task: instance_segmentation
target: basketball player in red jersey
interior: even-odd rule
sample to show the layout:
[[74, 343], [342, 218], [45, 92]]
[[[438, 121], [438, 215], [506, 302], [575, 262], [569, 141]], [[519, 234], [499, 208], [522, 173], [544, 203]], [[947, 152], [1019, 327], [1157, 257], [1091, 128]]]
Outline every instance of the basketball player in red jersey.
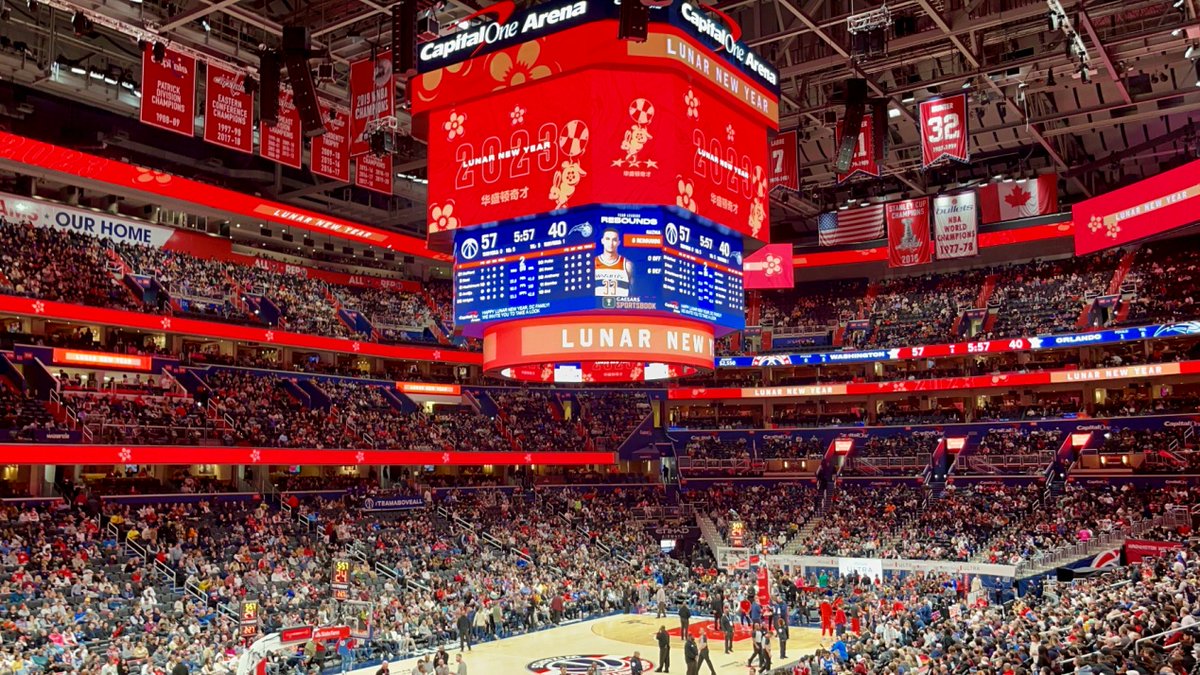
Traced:
[[618, 252], [621, 238], [619, 232], [615, 229], [610, 228], [603, 231], [601, 239], [602, 253], [595, 258], [595, 295], [601, 297], [626, 297], [630, 295], [633, 277], [633, 267], [631, 262]]

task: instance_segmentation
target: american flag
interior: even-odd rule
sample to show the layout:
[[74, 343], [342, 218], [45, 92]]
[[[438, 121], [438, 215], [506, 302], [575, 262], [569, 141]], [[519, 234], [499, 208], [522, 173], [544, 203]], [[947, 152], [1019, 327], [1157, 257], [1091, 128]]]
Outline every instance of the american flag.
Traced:
[[830, 246], [868, 241], [883, 238], [885, 231], [885, 213], [883, 203], [866, 207], [829, 212], [820, 214], [818, 223], [819, 245]]

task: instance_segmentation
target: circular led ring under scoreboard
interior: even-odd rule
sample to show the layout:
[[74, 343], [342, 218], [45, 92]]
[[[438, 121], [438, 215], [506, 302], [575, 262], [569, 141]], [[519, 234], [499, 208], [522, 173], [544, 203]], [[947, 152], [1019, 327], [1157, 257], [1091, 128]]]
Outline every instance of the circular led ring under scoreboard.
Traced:
[[673, 317], [592, 315], [580, 314], [504, 322], [486, 327], [483, 336], [483, 367], [488, 374], [525, 381], [637, 381], [675, 378], [713, 369], [715, 347], [714, 328], [702, 322]]

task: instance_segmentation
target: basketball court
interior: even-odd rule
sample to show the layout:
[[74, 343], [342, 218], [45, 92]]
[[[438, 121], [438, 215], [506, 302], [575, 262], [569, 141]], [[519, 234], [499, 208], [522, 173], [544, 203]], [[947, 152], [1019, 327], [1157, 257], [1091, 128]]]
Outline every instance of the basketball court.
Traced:
[[[478, 645], [465, 654], [469, 675], [518, 675], [528, 673], [552, 675], [559, 672], [559, 665], [565, 665], [570, 675], [582, 675], [595, 663], [602, 675], [618, 675], [629, 672], [629, 663], [635, 650], [639, 651], [646, 673], [658, 667], [658, 650], [654, 632], [664, 625], [672, 635], [671, 673], [685, 673], [683, 643], [679, 638], [679, 619], [674, 615], [659, 620], [647, 615], [615, 615]], [[733, 654], [724, 654], [722, 640], [712, 629], [712, 620], [694, 617], [688, 629], [695, 636], [702, 630], [709, 631], [710, 655], [718, 675], [747, 675], [746, 661], [752, 652], [749, 631], [738, 630]], [[788, 659], [814, 652], [820, 645], [819, 630], [792, 627], [788, 644]], [[391, 675], [409, 675], [417, 660], [413, 658], [390, 664]], [[773, 665], [780, 665], [778, 644], [772, 639]], [[355, 675], [372, 675], [379, 666], [355, 670]], [[451, 655], [451, 672], [455, 672], [453, 660], [457, 650], [448, 650]], [[707, 666], [702, 666], [701, 675], [708, 674]]]

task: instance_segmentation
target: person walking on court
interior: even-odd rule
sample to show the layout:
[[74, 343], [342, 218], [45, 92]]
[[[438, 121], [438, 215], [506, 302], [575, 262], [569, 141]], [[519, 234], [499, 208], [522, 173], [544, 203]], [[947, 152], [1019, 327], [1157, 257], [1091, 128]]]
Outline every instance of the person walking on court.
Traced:
[[639, 651], [635, 651], [630, 662], [630, 675], [643, 675], [643, 666]]
[[660, 626], [659, 630], [655, 635], [659, 649], [659, 666], [654, 672], [669, 672], [670, 660], [670, 637], [664, 626]]
[[751, 666], [756, 659], [761, 663], [762, 657], [762, 648], [764, 631], [762, 630], [762, 626], [755, 623], [752, 627], [752, 644], [753, 652], [747, 663], [747, 667]]
[[709, 644], [707, 631], [701, 631], [700, 636], [698, 640], [699, 654], [697, 669], [699, 672], [700, 665], [707, 664], [710, 670], [710, 675], [716, 675], [715, 668], [710, 657]]
[[664, 585], [660, 585], [657, 590], [655, 596], [655, 600], [657, 608], [656, 618], [665, 618], [666, 614], [666, 607], [667, 599]]
[[678, 613], [681, 629], [681, 636], [687, 637], [691, 613], [686, 598], [680, 605]]
[[771, 657], [770, 632], [764, 629], [762, 635], [762, 642], [759, 654], [759, 658], [760, 673], [768, 673], [771, 668]]
[[775, 624], [776, 636], [779, 642], [780, 656], [781, 661], [787, 658], [786, 651], [786, 646], [789, 635], [789, 629], [787, 620], [785, 614], [778, 614], [775, 619]]
[[699, 665], [699, 651], [694, 637], [689, 634], [686, 638], [684, 649], [685, 662], [687, 675], [698, 675]]
[[457, 618], [456, 623], [460, 645], [459, 644], [460, 651], [471, 651], [471, 634], [472, 622], [466, 611], [462, 610]]
[[724, 654], [732, 653], [734, 627], [732, 618], [729, 612], [724, 612], [721, 617], [719, 627], [723, 634], [724, 642]]

